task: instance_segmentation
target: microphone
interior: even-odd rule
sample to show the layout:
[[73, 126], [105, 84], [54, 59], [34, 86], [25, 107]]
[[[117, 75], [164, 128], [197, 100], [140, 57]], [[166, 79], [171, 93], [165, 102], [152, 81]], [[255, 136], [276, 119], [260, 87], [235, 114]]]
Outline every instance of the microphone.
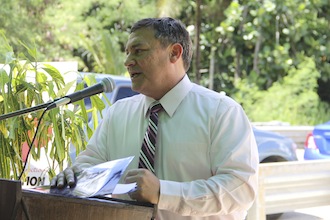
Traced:
[[47, 110], [61, 106], [67, 104], [72, 103], [91, 96], [104, 92], [109, 93], [113, 91], [115, 87], [115, 84], [113, 79], [109, 77], [103, 79], [101, 79], [103, 80], [99, 83], [92, 86], [76, 92], [65, 96], [62, 98], [54, 102], [47, 106]]

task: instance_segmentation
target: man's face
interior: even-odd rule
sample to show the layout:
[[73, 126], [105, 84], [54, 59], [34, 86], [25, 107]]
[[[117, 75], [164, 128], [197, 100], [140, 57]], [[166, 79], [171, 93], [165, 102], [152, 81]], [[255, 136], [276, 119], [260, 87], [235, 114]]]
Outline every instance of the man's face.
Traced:
[[160, 99], [170, 88], [171, 78], [173, 74], [170, 67], [171, 63], [170, 60], [171, 46], [166, 47], [162, 47], [159, 41], [154, 36], [154, 30], [150, 28], [141, 28], [130, 34], [126, 47], [126, 52], [127, 56], [125, 61], [125, 65], [130, 75], [132, 82], [132, 88], [133, 90], [153, 98], [156, 99]]

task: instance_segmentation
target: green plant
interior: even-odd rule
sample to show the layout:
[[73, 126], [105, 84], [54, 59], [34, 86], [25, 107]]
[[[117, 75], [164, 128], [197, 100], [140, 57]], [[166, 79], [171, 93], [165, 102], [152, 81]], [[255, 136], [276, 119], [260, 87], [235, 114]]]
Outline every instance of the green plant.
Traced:
[[258, 91], [257, 87], [253, 81], [244, 80], [240, 81], [236, 84], [238, 90], [234, 97], [238, 101], [243, 105], [251, 121], [257, 122], [262, 122], [276, 120], [287, 122], [293, 125], [313, 125], [322, 123], [328, 121], [330, 117], [330, 108], [329, 104], [321, 101], [317, 93], [317, 80], [320, 76], [320, 74], [316, 67], [314, 59], [303, 55], [298, 55], [297, 64], [290, 67], [287, 75], [282, 80], [275, 83], [266, 91]]
[[[47, 111], [42, 119], [41, 117], [43, 110], [37, 111], [0, 121], [0, 178], [13, 179], [19, 179], [20, 175], [23, 171], [23, 163], [22, 146], [25, 145], [32, 146], [30, 153], [34, 160], [38, 160], [41, 156], [45, 156], [49, 158], [48, 172], [50, 177], [54, 175], [56, 169], [63, 170], [64, 166], [68, 163], [70, 164], [69, 149], [70, 144], [73, 144], [78, 152], [86, 148], [86, 137], [85, 130], [86, 126], [90, 136], [93, 131], [87, 124], [87, 116], [88, 112], [82, 100], [76, 103], [75, 108], [69, 105]], [[2, 115], [42, 104], [49, 100], [53, 100], [57, 98], [65, 96], [69, 90], [76, 82], [75, 81], [65, 83], [63, 75], [53, 66], [37, 62], [37, 51], [22, 43], [25, 50], [18, 54], [14, 53], [5, 36], [1, 33], [0, 38], [0, 63], [4, 63], [0, 67], [0, 114]], [[88, 111], [92, 111], [94, 116], [105, 107], [99, 96], [93, 96], [92, 100], [93, 108]], [[84, 85], [82, 83], [76, 86], [76, 90], [82, 89]], [[92, 79], [85, 79], [88, 85], [94, 80]], [[45, 148], [45, 155], [41, 155], [41, 148]], [[31, 143], [34, 135], [36, 135], [36, 141]], [[39, 122], [40, 122], [38, 132], [36, 128]]]

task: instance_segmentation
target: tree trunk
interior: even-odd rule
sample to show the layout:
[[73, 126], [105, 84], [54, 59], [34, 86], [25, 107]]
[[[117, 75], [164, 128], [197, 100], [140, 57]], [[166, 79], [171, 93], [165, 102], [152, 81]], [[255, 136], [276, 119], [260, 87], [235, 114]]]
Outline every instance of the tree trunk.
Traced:
[[198, 84], [200, 84], [201, 77], [200, 70], [200, 35], [201, 17], [201, 0], [197, 0], [196, 3], [196, 19], [195, 28], [196, 32], [195, 37], [195, 64], [194, 62], [195, 69], [194, 67], [195, 75], [195, 82]]
[[211, 49], [210, 60], [209, 75], [209, 89], [213, 90], [214, 88], [214, 73], [215, 57], [215, 53], [216, 47], [212, 47]]

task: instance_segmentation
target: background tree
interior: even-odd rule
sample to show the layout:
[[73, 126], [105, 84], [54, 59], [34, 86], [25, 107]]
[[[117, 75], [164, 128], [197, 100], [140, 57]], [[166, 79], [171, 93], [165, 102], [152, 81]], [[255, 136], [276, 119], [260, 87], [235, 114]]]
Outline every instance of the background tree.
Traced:
[[78, 4], [74, 1], [58, 0], [55, 9], [49, 9], [46, 20], [51, 26], [51, 31], [58, 40], [60, 44], [65, 46], [79, 62], [81, 71], [106, 73], [119, 75], [125, 72], [123, 63], [124, 57], [124, 49], [126, 41], [128, 37], [128, 27], [136, 20], [144, 17], [156, 15], [155, 5], [154, 1], [107, 0], [87, 0]]
[[[329, 79], [329, 48], [329, 34], [326, 30], [329, 24], [328, 18], [320, 15], [319, 8], [329, 7], [329, 3], [325, 1], [275, 1], [266, 0], [262, 1], [232, 1], [229, 7], [224, 11], [225, 19], [210, 29], [210, 22], [202, 23], [201, 41], [202, 57], [201, 63], [202, 79], [201, 83], [207, 86], [211, 83], [209, 79], [213, 75], [210, 70], [214, 71], [214, 90], [219, 91], [224, 90], [228, 95], [239, 97], [246, 88], [256, 88], [254, 97], [244, 95], [245, 99], [240, 99], [243, 107], [247, 107], [248, 115], [252, 118], [254, 112], [254, 121], [275, 120], [280, 118], [293, 124], [304, 124], [312, 122], [296, 120], [296, 115], [311, 115], [312, 110], [308, 108], [299, 100], [300, 96], [291, 95], [291, 106], [301, 111], [287, 111], [285, 115], [273, 114], [273, 118], [257, 117], [264, 112], [268, 113], [267, 108], [259, 108], [257, 100], [276, 83], [285, 87], [283, 80], [293, 68], [298, 70], [294, 73], [299, 74], [300, 64], [309, 58], [315, 61], [318, 85], [312, 91], [322, 88], [330, 88], [329, 82], [321, 79]], [[320, 99], [310, 99], [314, 106], [325, 109], [322, 119], [315, 120], [314, 123], [330, 120], [330, 113], [327, 109], [329, 105], [321, 101], [329, 101], [324, 97]], [[278, 107], [270, 110], [278, 113], [287, 106], [282, 105], [282, 99], [277, 99]], [[298, 82], [294, 86], [305, 88], [305, 81]], [[206, 8], [202, 7], [203, 18], [209, 17]], [[252, 109], [248, 108], [251, 99], [256, 107]], [[312, 72], [310, 78], [301, 78], [308, 81], [314, 80]], [[215, 63], [213, 69], [207, 67], [213, 67], [209, 64]], [[296, 92], [301, 92], [304, 90], [299, 88]], [[210, 62], [207, 61], [206, 57], [210, 57]], [[244, 84], [239, 83], [244, 78]]]
[[[86, 0], [78, 4], [72, 0], [37, 0], [25, 2], [3, 0], [1, 11], [5, 16], [0, 17], [0, 26], [14, 45], [14, 50], [19, 50], [19, 40], [26, 42], [34, 42], [42, 55], [38, 57], [46, 61], [77, 60], [79, 64], [79, 71], [97, 72], [117, 74], [126, 74], [123, 64], [124, 56], [124, 46], [128, 35], [127, 31], [132, 23], [144, 17], [170, 16], [178, 18], [186, 24], [197, 46], [191, 68], [188, 73], [193, 80], [216, 91], [224, 91], [230, 96], [240, 96], [245, 89], [255, 87], [257, 92], [263, 93], [271, 88], [274, 83], [281, 84], [292, 69], [299, 69], [300, 64], [310, 57], [315, 63], [315, 68], [318, 73], [316, 90], [321, 102], [330, 103], [330, 65], [329, 57], [330, 53], [329, 28], [330, 1], [326, 0], [291, 0], [287, 1], [277, 0], [194, 0], [188, 1], [160, 0], [156, 1], [146, 0]], [[330, 117], [327, 112], [323, 120]], [[196, 16], [199, 8], [201, 16]], [[16, 11], [20, 11], [20, 17], [16, 15]], [[243, 107], [248, 104], [242, 100]], [[299, 103], [296, 99], [293, 103]], [[198, 27], [200, 22], [200, 32]]]
[[44, 21], [45, 11], [52, 5], [55, 0], [49, 0], [45, 1], [37, 0], [26, 1], [14, 0], [1, 0], [0, 15], [0, 31], [4, 32], [13, 48], [14, 52], [19, 52], [24, 50], [24, 48], [20, 42], [24, 42], [25, 45], [29, 45], [33, 47], [37, 44], [39, 52], [38, 55], [38, 59], [43, 60], [49, 59], [49, 55], [53, 56], [54, 53], [59, 53], [61, 50], [60, 46], [56, 44], [56, 43], [50, 34], [48, 30], [48, 24]]

